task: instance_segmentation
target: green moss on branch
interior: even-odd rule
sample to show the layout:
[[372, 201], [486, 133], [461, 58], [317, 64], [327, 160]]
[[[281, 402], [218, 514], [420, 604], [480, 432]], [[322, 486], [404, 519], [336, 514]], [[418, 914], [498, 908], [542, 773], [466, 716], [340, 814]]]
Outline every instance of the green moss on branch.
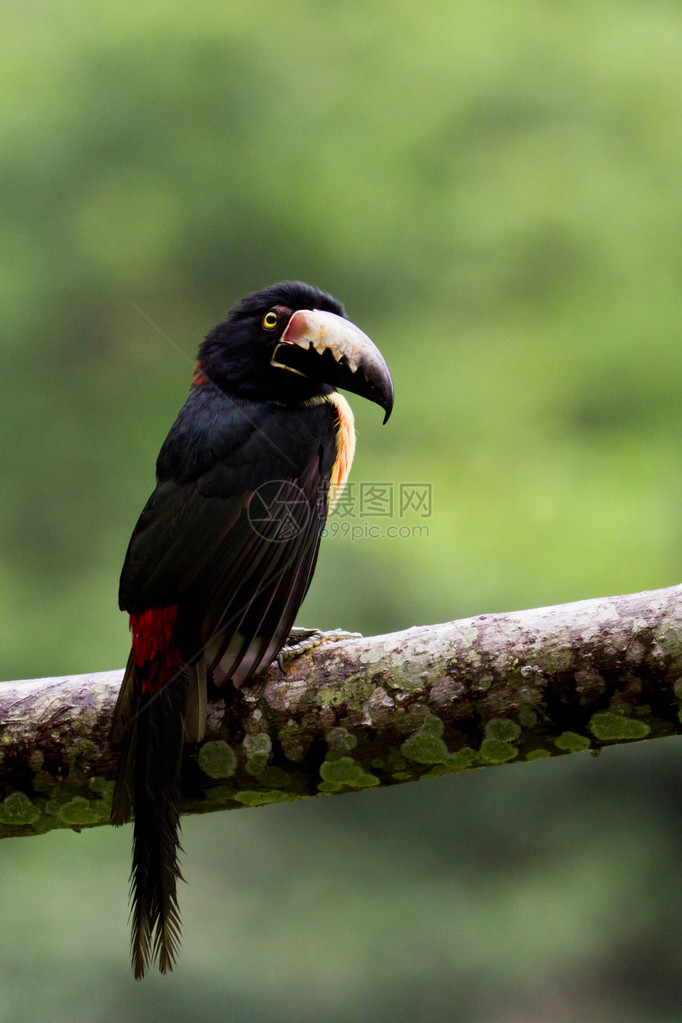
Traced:
[[[613, 743], [661, 737], [682, 732], [682, 587], [508, 614], [489, 615], [382, 636], [323, 643], [286, 665], [286, 672], [274, 665], [248, 689], [224, 692], [209, 708], [209, 729], [202, 745], [187, 748], [183, 773], [185, 812], [205, 812], [378, 787], [439, 775], [602, 748]], [[36, 834], [57, 827], [81, 828], [107, 823], [116, 762], [106, 738], [121, 671], [70, 677], [0, 685], [0, 835]]]

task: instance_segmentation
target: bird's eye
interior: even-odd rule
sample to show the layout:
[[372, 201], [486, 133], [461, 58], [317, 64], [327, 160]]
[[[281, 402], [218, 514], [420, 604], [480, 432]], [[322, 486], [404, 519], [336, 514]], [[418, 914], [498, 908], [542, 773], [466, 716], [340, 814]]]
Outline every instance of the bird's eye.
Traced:
[[269, 310], [264, 316], [262, 322], [264, 328], [268, 330], [272, 330], [277, 326], [278, 320], [278, 313], [274, 310]]

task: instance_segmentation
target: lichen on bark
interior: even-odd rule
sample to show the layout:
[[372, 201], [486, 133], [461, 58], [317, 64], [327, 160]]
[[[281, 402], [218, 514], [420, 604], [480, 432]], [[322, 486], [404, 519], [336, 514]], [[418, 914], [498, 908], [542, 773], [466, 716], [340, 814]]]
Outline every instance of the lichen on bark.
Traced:
[[[506, 614], [488, 615], [381, 636], [323, 643], [281, 667], [275, 665], [241, 692], [223, 690], [210, 705], [205, 742], [186, 749], [183, 771], [184, 812], [205, 812], [371, 788], [479, 768], [598, 749], [611, 743], [655, 738], [682, 732], [682, 587]], [[106, 738], [121, 671], [64, 678], [0, 684], [0, 835], [34, 834], [56, 827], [82, 828], [107, 823], [117, 759]]]

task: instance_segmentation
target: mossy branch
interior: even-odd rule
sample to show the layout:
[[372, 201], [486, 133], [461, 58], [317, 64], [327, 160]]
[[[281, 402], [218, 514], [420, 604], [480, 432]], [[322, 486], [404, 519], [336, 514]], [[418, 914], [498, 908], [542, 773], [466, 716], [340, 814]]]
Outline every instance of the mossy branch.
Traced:
[[[209, 729], [204, 743], [185, 749], [183, 811], [205, 812], [381, 786], [477, 768], [601, 748], [614, 743], [666, 736], [682, 732], [682, 585], [661, 590], [512, 613], [488, 615], [381, 636], [324, 642], [281, 668], [275, 666], [242, 692], [225, 691], [209, 707]], [[108, 746], [107, 733], [122, 671], [0, 684], [0, 835], [28, 835], [60, 827], [82, 827], [108, 823], [117, 756]]]

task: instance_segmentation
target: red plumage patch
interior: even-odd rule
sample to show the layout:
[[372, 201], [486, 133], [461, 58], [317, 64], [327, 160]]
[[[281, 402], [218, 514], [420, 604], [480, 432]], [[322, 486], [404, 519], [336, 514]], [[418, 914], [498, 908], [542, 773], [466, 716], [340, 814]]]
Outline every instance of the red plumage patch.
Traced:
[[174, 676], [183, 663], [183, 657], [175, 637], [173, 628], [178, 614], [178, 606], [173, 605], [165, 607], [148, 609], [142, 613], [130, 615], [130, 624], [133, 640], [133, 658], [142, 680], [142, 693], [155, 693]]
[[207, 378], [203, 372], [203, 367], [201, 361], [198, 361], [195, 366], [192, 376], [192, 387], [199, 387], [207, 382]]

